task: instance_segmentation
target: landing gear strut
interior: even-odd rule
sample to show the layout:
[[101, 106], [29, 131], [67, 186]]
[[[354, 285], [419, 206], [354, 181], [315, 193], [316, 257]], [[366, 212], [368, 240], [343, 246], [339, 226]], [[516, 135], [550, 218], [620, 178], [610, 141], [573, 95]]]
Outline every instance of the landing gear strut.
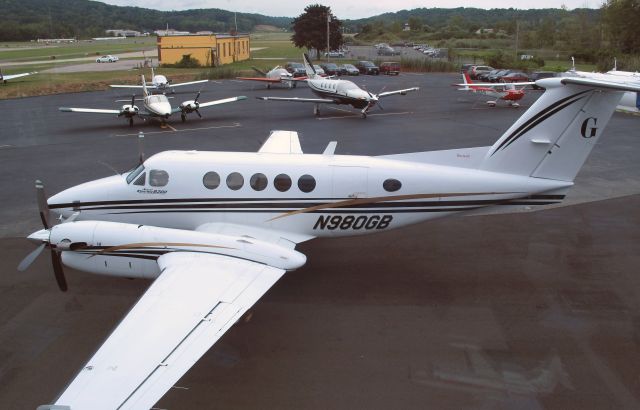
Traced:
[[129, 126], [132, 127], [133, 125], [133, 118], [129, 118]]
[[319, 104], [315, 104], [314, 109], [314, 115], [318, 116], [320, 113]]
[[181, 119], [183, 123], [186, 121], [186, 116], [185, 114], [181, 114]]

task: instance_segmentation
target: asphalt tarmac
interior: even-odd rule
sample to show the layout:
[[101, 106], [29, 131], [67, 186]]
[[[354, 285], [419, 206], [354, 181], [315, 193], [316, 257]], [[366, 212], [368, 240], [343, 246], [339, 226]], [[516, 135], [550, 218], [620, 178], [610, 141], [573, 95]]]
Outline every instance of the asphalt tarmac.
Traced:
[[[366, 237], [315, 240], [298, 246], [309, 260], [301, 270], [289, 273], [254, 306], [251, 316], [231, 329], [159, 402], [157, 408], [294, 409], [425, 409], [495, 409], [640, 408], [640, 162], [640, 118], [615, 114], [577, 179], [566, 206], [537, 212], [445, 219]], [[486, 106], [482, 99], [455, 90], [456, 75], [406, 73], [396, 77], [357, 77], [353, 80], [372, 91], [421, 86], [420, 92], [390, 97], [365, 120], [349, 107], [323, 107], [320, 117], [314, 117], [311, 104], [259, 101], [254, 96], [312, 96], [304, 85], [292, 90], [231, 80], [207, 84], [200, 101], [246, 94], [248, 100], [204, 110], [202, 120], [192, 115], [185, 124], [174, 118], [164, 130], [156, 122], [137, 122], [131, 129], [122, 118], [57, 112], [59, 106], [118, 108], [130, 94], [108, 91], [0, 101], [4, 121], [0, 135], [0, 296], [0, 409], [29, 409], [53, 400], [147, 287], [149, 282], [100, 277], [67, 269], [68, 293], [58, 292], [48, 259], [42, 257], [26, 272], [18, 273], [14, 267], [34, 247], [22, 238], [40, 227], [34, 197], [33, 180], [43, 179], [48, 193], [129, 168], [137, 163], [137, 131], [144, 131], [146, 155], [169, 149], [256, 151], [272, 129], [298, 130], [304, 152], [320, 153], [329, 141], [338, 141], [336, 153], [371, 155], [491, 145], [540, 93], [529, 92], [519, 109]], [[175, 94], [171, 104], [194, 98], [197, 88]]]

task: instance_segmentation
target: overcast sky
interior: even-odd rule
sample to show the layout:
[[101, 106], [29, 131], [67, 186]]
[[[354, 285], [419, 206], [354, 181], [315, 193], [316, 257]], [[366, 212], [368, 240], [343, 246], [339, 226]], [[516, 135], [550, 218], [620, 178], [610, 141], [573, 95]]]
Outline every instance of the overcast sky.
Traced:
[[557, 8], [563, 4], [570, 9], [583, 7], [598, 8], [602, 4], [603, 0], [458, 0], [332, 0], [316, 1], [282, 0], [261, 1], [255, 0], [102, 0], [106, 3], [127, 6], [136, 6], [161, 10], [182, 10], [204, 8], [216, 8], [240, 12], [258, 13], [270, 16], [283, 16], [294, 17], [300, 15], [308, 4], [320, 4], [331, 7], [333, 13], [340, 19], [355, 19], [377, 15], [382, 13], [423, 7], [430, 8], [436, 7], [443, 8], [464, 7], [489, 8], [507, 8], [511, 7], [520, 9], [539, 8]]

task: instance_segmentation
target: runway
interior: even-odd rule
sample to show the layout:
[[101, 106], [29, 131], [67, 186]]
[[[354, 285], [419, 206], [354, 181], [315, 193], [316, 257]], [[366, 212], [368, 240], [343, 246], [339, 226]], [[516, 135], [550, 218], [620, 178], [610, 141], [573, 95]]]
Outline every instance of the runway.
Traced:
[[[303, 269], [289, 273], [254, 306], [251, 317], [232, 328], [158, 403], [157, 408], [294, 409], [482, 408], [493, 409], [640, 408], [640, 348], [640, 177], [638, 117], [615, 114], [579, 175], [566, 203], [579, 204], [536, 212], [445, 219], [365, 237], [310, 241], [297, 247], [309, 258]], [[491, 145], [540, 94], [530, 91], [518, 109], [499, 107], [485, 110], [481, 101], [450, 86], [460, 78], [453, 74], [398, 75], [350, 78], [373, 92], [419, 86], [421, 91], [383, 99], [384, 110], [375, 109], [365, 121], [350, 107], [324, 107], [316, 118], [311, 104], [259, 101], [255, 96], [313, 96], [305, 86], [289, 89], [228, 80], [206, 85], [200, 101], [246, 94], [247, 100], [202, 111], [203, 120], [191, 115], [185, 124], [173, 118], [165, 130], [158, 123], [137, 121], [131, 129], [121, 117], [59, 113], [57, 107], [119, 108], [127, 93], [106, 91], [0, 101], [3, 118], [0, 146], [2, 201], [0, 207], [0, 295], [0, 409], [23, 409], [51, 402], [146, 288], [149, 282], [100, 277], [67, 269], [69, 293], [58, 292], [48, 259], [40, 258], [27, 272], [18, 273], [14, 267], [33, 248], [23, 237], [40, 228], [32, 181], [42, 178], [50, 195], [67, 187], [129, 169], [137, 162], [137, 131], [144, 131], [146, 155], [169, 149], [256, 151], [272, 129], [298, 130], [304, 152], [321, 153], [330, 141], [337, 141], [337, 154], [373, 155]], [[194, 98], [197, 88], [173, 94], [172, 105]]]

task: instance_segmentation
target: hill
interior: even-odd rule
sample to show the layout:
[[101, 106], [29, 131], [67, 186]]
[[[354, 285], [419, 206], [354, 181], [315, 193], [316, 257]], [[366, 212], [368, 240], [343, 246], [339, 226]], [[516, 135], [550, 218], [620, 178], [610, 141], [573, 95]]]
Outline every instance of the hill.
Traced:
[[[202, 31], [227, 32], [234, 28], [234, 12], [218, 9], [198, 9], [182, 11], [161, 11], [136, 7], [124, 7], [86, 0], [3, 0], [1, 8], [3, 17], [0, 26], [0, 41], [20, 41], [41, 38], [80, 38], [103, 37], [106, 29], [128, 29], [151, 32], [163, 28], [168, 24], [170, 28], [182, 31]], [[237, 13], [237, 27], [240, 32], [252, 31], [256, 25], [265, 25], [288, 29], [292, 19], [287, 17], [271, 17], [258, 14], [244, 13]]]

